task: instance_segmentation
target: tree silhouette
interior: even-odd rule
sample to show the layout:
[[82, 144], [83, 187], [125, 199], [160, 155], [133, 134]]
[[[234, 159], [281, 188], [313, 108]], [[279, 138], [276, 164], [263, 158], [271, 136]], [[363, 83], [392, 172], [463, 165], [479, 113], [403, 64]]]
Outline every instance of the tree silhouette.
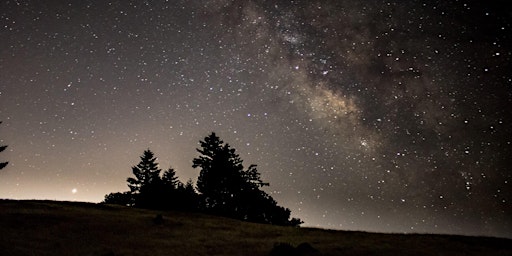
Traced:
[[211, 212], [223, 215], [227, 215], [232, 212], [229, 208], [234, 195], [237, 193], [236, 188], [231, 188], [236, 184], [240, 184], [240, 181], [235, 181], [236, 177], [241, 177], [240, 173], [243, 167], [239, 158], [229, 152], [230, 150], [229, 145], [225, 145], [213, 132], [210, 136], [206, 137], [204, 141], [200, 141], [201, 149], [195, 149], [202, 155], [197, 158], [193, 159], [193, 168], [201, 167], [197, 183], [197, 188], [203, 199], [202, 206], [207, 210]]
[[139, 194], [144, 187], [156, 181], [159, 177], [161, 170], [156, 162], [156, 157], [154, 157], [154, 153], [148, 149], [144, 151], [143, 155], [140, 157], [141, 161], [137, 165], [132, 167], [132, 172], [135, 178], [131, 177], [127, 179], [128, 185], [132, 194]]
[[193, 160], [193, 168], [201, 168], [197, 183], [197, 187], [201, 198], [201, 205], [204, 211], [215, 214], [249, 221], [282, 225], [298, 225], [302, 222], [297, 219], [289, 220], [290, 210], [279, 206], [271, 196], [261, 190], [261, 187], [270, 185], [261, 180], [255, 165], [251, 165], [247, 170], [244, 171], [243, 162], [235, 150], [221, 140], [215, 133], [211, 133], [209, 136], [205, 137], [204, 141], [200, 141], [201, 149], [196, 149], [201, 155]]
[[129, 177], [127, 180], [130, 191], [121, 193], [111, 193], [105, 196], [104, 203], [125, 205], [152, 209], [166, 210], [171, 209], [193, 211], [197, 209], [198, 201], [197, 194], [193, 187], [193, 183], [190, 181], [185, 185], [179, 180], [174, 169], [170, 168], [163, 172], [162, 177], [160, 177], [161, 170], [158, 166], [157, 159], [149, 149], [144, 151], [143, 155], [140, 157], [140, 161], [137, 165], [132, 167], [132, 172], [135, 177]]
[[199, 208], [199, 198], [195, 189], [194, 188], [194, 184], [192, 180], [190, 180], [185, 184], [180, 182], [177, 189], [174, 193], [176, 196], [172, 201], [173, 208], [172, 209], [188, 211], [197, 211]]
[[163, 173], [162, 177], [162, 181], [166, 186], [171, 187], [175, 189], [176, 189], [183, 184], [179, 181], [179, 180], [174, 169], [170, 167], [170, 168]]
[[162, 190], [161, 188], [163, 183], [159, 175], [161, 171], [158, 167], [158, 163], [156, 163], [156, 159], [153, 152], [147, 149], [140, 158], [140, 163], [132, 167], [132, 172], [135, 178], [131, 177], [127, 179], [128, 185], [134, 202], [134, 206], [144, 208], [154, 208], [159, 206], [159, 194]]
[[262, 181], [256, 165], [251, 165], [245, 170], [242, 160], [235, 150], [221, 140], [215, 133], [212, 133], [200, 142], [201, 148], [197, 150], [201, 155], [193, 159], [193, 168], [201, 168], [197, 183], [198, 195], [191, 179], [185, 184], [180, 182], [173, 168], [169, 168], [160, 176], [161, 170], [158, 166], [157, 159], [149, 149], [144, 151], [139, 163], [131, 168], [134, 176], [127, 179], [129, 191], [125, 192], [111, 193], [105, 196], [104, 203], [117, 204], [142, 208], [165, 210], [172, 209], [177, 210], [198, 211], [254, 222], [284, 225], [298, 226], [303, 222], [299, 219], [290, 218], [290, 209], [279, 206], [273, 198], [260, 188], [270, 185]]
[[115, 192], [117, 193], [112, 193], [105, 195], [105, 197], [103, 201], [103, 203], [109, 204], [113, 204], [127, 206], [133, 206], [134, 204], [133, 198], [131, 193], [129, 192]]
[[[8, 164], [8, 162], [0, 162], [0, 169], [1, 169], [5, 168]], [[0, 146], [0, 152], [3, 152], [7, 147], [7, 145], [3, 145], [5, 146]], [[0, 120], [0, 124], [2, 123]]]
[[170, 168], [164, 172], [162, 176], [162, 181], [159, 188], [154, 188], [159, 191], [159, 196], [161, 199], [161, 203], [159, 207], [161, 209], [185, 209], [184, 204], [184, 196], [183, 198], [184, 185], [179, 181], [175, 171], [173, 168]]

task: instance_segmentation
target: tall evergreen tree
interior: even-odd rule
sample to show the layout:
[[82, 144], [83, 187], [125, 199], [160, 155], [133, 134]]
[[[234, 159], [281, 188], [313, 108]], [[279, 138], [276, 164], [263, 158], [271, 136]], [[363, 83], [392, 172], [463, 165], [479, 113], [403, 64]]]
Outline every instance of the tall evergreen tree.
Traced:
[[143, 155], [140, 158], [140, 163], [132, 167], [132, 172], [135, 178], [131, 177], [127, 179], [128, 185], [133, 198], [135, 206], [145, 208], [155, 208], [158, 204], [158, 194], [162, 185], [162, 181], [160, 175], [161, 170], [158, 166], [157, 160], [152, 151], [148, 150], [144, 151]]
[[160, 198], [160, 204], [158, 208], [163, 209], [181, 209], [183, 204], [183, 197], [180, 192], [182, 187], [183, 189], [183, 184], [179, 181], [175, 171], [173, 168], [170, 168], [164, 172], [162, 176], [162, 181], [159, 188], [154, 188], [159, 190], [158, 198]]
[[200, 142], [202, 148], [196, 150], [203, 155], [193, 160], [193, 168], [201, 168], [197, 183], [198, 190], [202, 196], [203, 202], [203, 207], [210, 212], [226, 216], [235, 217], [234, 215], [236, 204], [236, 198], [239, 194], [242, 181], [242, 174], [243, 168], [242, 161], [239, 157], [229, 145], [225, 143], [213, 133]]
[[[5, 168], [8, 164], [8, 162], [0, 162], [0, 169], [1, 169]], [[7, 147], [5, 144], [4, 146], [0, 146], [0, 152], [3, 152]], [[0, 120], [0, 124], [2, 123]]]
[[143, 155], [140, 157], [141, 161], [137, 165], [132, 167], [132, 172], [135, 178], [131, 177], [127, 179], [128, 186], [133, 194], [136, 194], [140, 193], [141, 189], [145, 186], [150, 184], [158, 179], [161, 171], [158, 167], [158, 163], [156, 163], [156, 157], [154, 157], [154, 153], [148, 149], [144, 151]]
[[179, 180], [174, 169], [170, 167], [170, 168], [163, 173], [162, 177], [162, 181], [164, 185], [174, 188], [172, 189], [177, 189], [178, 187], [182, 185], [182, 184]]
[[188, 180], [186, 184], [184, 186], [184, 188], [183, 188], [186, 193], [186, 194], [191, 195], [197, 195], [195, 190], [193, 181], [191, 180], [192, 179]]
[[205, 137], [204, 141], [200, 141], [201, 148], [197, 150], [201, 155], [193, 160], [193, 168], [201, 168], [197, 183], [197, 188], [201, 198], [201, 205], [206, 212], [239, 219], [257, 222], [281, 225], [298, 225], [302, 222], [297, 219], [289, 220], [290, 210], [279, 206], [271, 196], [260, 189], [269, 184], [262, 181], [255, 165], [251, 165], [247, 170], [244, 171], [243, 162], [235, 150], [221, 140], [215, 133], [211, 133], [209, 136]]
[[198, 210], [199, 203], [199, 199], [197, 194], [194, 188], [193, 180], [189, 180], [184, 186], [181, 182], [177, 190], [178, 196], [177, 200], [175, 200], [175, 205], [178, 207], [174, 209], [178, 209], [188, 211], [194, 211]]

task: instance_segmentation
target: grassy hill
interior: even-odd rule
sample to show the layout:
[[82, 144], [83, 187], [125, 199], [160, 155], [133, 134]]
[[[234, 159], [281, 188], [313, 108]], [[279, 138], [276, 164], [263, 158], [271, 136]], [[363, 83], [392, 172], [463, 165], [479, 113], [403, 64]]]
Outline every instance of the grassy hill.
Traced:
[[[297, 255], [512, 255], [512, 240], [495, 238], [437, 235], [409, 235], [335, 231], [306, 228], [283, 227], [242, 222], [235, 220], [193, 213], [152, 211], [118, 206], [87, 203], [46, 201], [24, 201], [0, 200], [0, 255], [103, 255], [107, 256], [132, 255], [270, 255], [271, 251], [276, 252], [278, 248], [286, 249], [284, 245], [297, 246], [302, 243], [309, 243], [309, 252]], [[158, 213], [163, 216], [163, 222], [156, 221]]]

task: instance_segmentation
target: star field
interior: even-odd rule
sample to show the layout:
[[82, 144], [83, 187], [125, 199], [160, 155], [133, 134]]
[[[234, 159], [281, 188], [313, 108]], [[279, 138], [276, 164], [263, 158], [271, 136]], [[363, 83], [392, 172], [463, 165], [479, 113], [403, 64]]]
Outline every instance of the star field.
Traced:
[[197, 178], [198, 172], [191, 167], [200, 140], [213, 131], [237, 150], [246, 165], [257, 164], [263, 179], [271, 184], [266, 191], [308, 226], [337, 229], [386, 232], [441, 233], [512, 237], [512, 171], [512, 119], [511, 14], [502, 1], [486, 4], [469, 1], [410, 1], [406, 3], [389, 1], [237, 1], [221, 0], [199, 1], [54, 1], [3, 1], [0, 5], [0, 126], [0, 144], [9, 146], [0, 156], [0, 161], [10, 161], [0, 174], [0, 198], [75, 200], [98, 202], [108, 193], [126, 190], [126, 180], [141, 153], [149, 147], [155, 153], [162, 168], [173, 167], [182, 181]]

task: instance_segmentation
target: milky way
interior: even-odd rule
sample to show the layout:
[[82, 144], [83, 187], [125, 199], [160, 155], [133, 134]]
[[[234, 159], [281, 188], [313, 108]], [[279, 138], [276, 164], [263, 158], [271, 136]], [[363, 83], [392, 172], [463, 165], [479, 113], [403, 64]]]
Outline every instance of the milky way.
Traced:
[[125, 181], [144, 150], [150, 148], [158, 157], [162, 168], [174, 167], [181, 180], [196, 179], [198, 172], [191, 167], [200, 140], [213, 130], [238, 151], [247, 166], [254, 163], [270, 186], [267, 190], [282, 205], [287, 207], [308, 226], [337, 229], [387, 232], [442, 233], [512, 237], [512, 171], [512, 117], [511, 14], [502, 1], [487, 5], [466, 1], [407, 1], [246, 1], [211, 0], [205, 1], [2, 1], [0, 10], [0, 142], [9, 146], [0, 156], [0, 160], [10, 162], [0, 175], [0, 197], [90, 201], [99, 203], [107, 193], [127, 190]]

